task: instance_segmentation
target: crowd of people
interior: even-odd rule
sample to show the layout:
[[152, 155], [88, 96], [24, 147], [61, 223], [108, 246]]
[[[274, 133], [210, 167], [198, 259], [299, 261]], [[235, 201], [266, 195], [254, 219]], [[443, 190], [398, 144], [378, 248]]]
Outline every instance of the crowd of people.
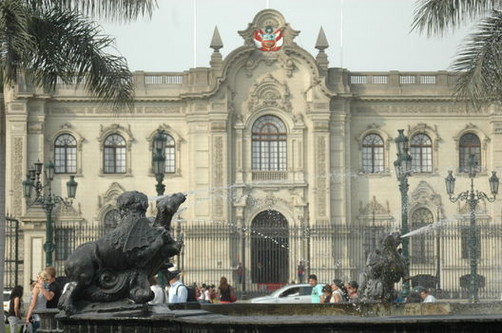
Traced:
[[[356, 303], [360, 301], [359, 288], [358, 282], [354, 280], [345, 283], [338, 279], [334, 279], [331, 284], [325, 284], [319, 283], [316, 274], [308, 275], [308, 283], [313, 287], [311, 297], [313, 303]], [[420, 303], [418, 302], [428, 303], [437, 302], [437, 300], [425, 287], [416, 287], [406, 298], [403, 302], [410, 303]]]
[[[28, 332], [37, 333], [40, 326], [40, 317], [36, 312], [50, 308], [57, 308], [59, 299], [64, 289], [56, 279], [56, 271], [54, 267], [46, 267], [43, 271], [38, 274], [36, 280], [30, 281], [31, 292], [25, 317], [23, 314], [23, 295], [24, 291], [22, 286], [17, 286], [12, 289], [10, 297], [8, 316], [8, 320], [11, 333], [17, 333], [26, 327]], [[221, 277], [219, 286], [206, 284], [185, 286], [179, 279], [180, 271], [174, 266], [169, 269], [167, 274], [168, 284], [166, 288], [161, 288], [155, 276], [150, 279], [151, 289], [154, 297], [148, 304], [170, 304], [191, 302], [210, 303], [231, 303], [237, 300], [235, 294], [234, 288], [229, 284], [226, 277]]]
[[207, 303], [231, 303], [237, 300], [236, 294], [234, 289], [228, 282], [227, 278], [223, 276], [220, 278], [220, 282], [218, 286], [208, 284], [204, 283], [199, 286], [195, 283], [186, 287], [179, 279], [180, 272], [174, 265], [165, 272], [165, 276], [168, 280], [168, 284], [165, 289], [158, 285], [158, 281], [154, 278], [150, 279], [151, 289], [155, 296], [153, 300], [148, 303], [151, 304], [171, 304], [192, 302]]
[[35, 312], [49, 308], [56, 308], [60, 297], [62, 293], [62, 286], [56, 280], [56, 271], [54, 267], [47, 267], [37, 275], [37, 279], [30, 281], [31, 294], [28, 304], [28, 309], [24, 317], [24, 321], [22, 320], [23, 298], [23, 286], [15, 286], [11, 291], [8, 314], [8, 320], [11, 333], [18, 333], [22, 328], [26, 327], [26, 331], [36, 333], [40, 326], [40, 316]]
[[360, 301], [359, 294], [359, 284], [355, 280], [344, 283], [339, 279], [334, 279], [331, 284], [324, 284], [318, 283], [317, 275], [313, 274], [308, 276], [308, 283], [313, 287], [312, 292], [312, 303], [342, 303], [346, 302], [353, 303]]

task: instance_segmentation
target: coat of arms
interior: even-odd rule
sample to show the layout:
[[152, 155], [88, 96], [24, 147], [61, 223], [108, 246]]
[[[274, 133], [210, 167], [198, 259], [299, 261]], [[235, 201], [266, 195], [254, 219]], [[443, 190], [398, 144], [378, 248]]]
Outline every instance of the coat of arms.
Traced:
[[254, 36], [253, 36], [255, 44], [259, 50], [264, 51], [278, 51], [282, 47], [283, 41], [283, 31], [280, 29], [273, 30], [275, 29], [271, 26], [265, 26], [264, 30], [260, 29], [254, 31]]

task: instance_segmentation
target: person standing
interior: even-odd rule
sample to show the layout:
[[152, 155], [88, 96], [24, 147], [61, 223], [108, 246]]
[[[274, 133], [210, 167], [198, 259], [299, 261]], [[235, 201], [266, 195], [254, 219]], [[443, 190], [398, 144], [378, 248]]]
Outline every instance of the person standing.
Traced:
[[[25, 325], [32, 325], [32, 333], [37, 333], [37, 331], [40, 326], [40, 316], [33, 311], [37, 311], [46, 309], [47, 301], [41, 290], [44, 284], [47, 288], [49, 279], [46, 271], [42, 271], [38, 276], [37, 281], [33, 289], [30, 304], [25, 320]], [[48, 290], [45, 287], [44, 290]]]
[[8, 316], [8, 320], [10, 327], [10, 333], [17, 333], [20, 325], [21, 327], [21, 311], [23, 291], [23, 286], [15, 286], [11, 292], [10, 297]]
[[323, 290], [323, 285], [318, 283], [318, 280], [316, 274], [312, 274], [308, 276], [308, 283], [313, 287], [312, 289], [311, 300], [312, 298], [312, 303], [316, 304], [321, 303], [320, 296], [323, 295], [322, 288]]
[[437, 299], [432, 295], [430, 295], [427, 289], [422, 289], [420, 292], [420, 296], [422, 299], [424, 304], [425, 303], [432, 303], [437, 302]]
[[303, 261], [300, 261], [298, 266], [297, 269], [297, 275], [299, 283], [304, 283], [305, 271], [305, 267]]
[[220, 284], [218, 288], [220, 296], [220, 303], [230, 303], [235, 302], [234, 296], [232, 295], [233, 291], [232, 292], [232, 287], [229, 285], [226, 277], [221, 277], [220, 280]]
[[177, 266], [172, 266], [167, 270], [168, 274], [167, 274], [169, 281], [170, 286], [169, 291], [168, 304], [182, 303], [186, 303], [188, 296], [188, 290], [186, 286], [179, 280], [179, 276], [180, 272], [176, 267]]
[[359, 302], [359, 296], [358, 292], [359, 284], [354, 279], [346, 284], [346, 289], [348, 292], [348, 300], [350, 303], [354, 303]]
[[337, 279], [334, 279], [332, 285], [331, 284], [332, 292], [332, 296], [330, 302], [331, 303], [342, 303], [344, 300], [343, 296], [343, 292], [342, 288], [343, 284], [341, 280]]
[[164, 294], [164, 289], [158, 284], [157, 279], [154, 275], [149, 279], [150, 287], [151, 290], [154, 294], [154, 298], [150, 301], [147, 303], [151, 305], [158, 304], [164, 304], [166, 301], [165, 292]]
[[239, 262], [236, 268], [236, 273], [238, 284], [242, 285], [241, 284], [243, 283], [244, 273], [244, 269], [241, 262]]
[[330, 285], [328, 284], [327, 284], [322, 288], [323, 295], [320, 296], [320, 302], [324, 304], [330, 303], [330, 302], [332, 295], [332, 289]]
[[59, 283], [55, 280], [56, 271], [54, 267], [49, 266], [44, 269], [47, 275], [47, 280], [45, 284], [41, 284], [40, 291], [43, 295], [47, 301], [46, 308], [57, 308], [59, 299], [62, 293], [62, 288]]

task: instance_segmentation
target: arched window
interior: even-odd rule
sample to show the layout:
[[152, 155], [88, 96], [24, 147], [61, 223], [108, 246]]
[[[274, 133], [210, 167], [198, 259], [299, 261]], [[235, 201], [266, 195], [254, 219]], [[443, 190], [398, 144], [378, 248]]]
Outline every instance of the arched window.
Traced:
[[72, 135], [68, 134], [60, 134], [56, 139], [54, 145], [54, 155], [55, 173], [76, 173], [77, 169], [77, 144], [76, 140]]
[[412, 158], [412, 168], [413, 172], [419, 173], [432, 172], [432, 142], [429, 136], [425, 134], [416, 134], [411, 138], [410, 143], [410, 154]]
[[469, 133], [462, 135], [459, 141], [459, 172], [469, 172], [469, 156], [474, 154], [476, 165], [475, 170], [480, 172], [481, 166], [481, 144], [480, 140], [478, 136], [472, 133]]
[[375, 134], [368, 134], [363, 138], [362, 143], [362, 165], [364, 173], [378, 173], [384, 171], [384, 143], [382, 139], [379, 135]]
[[252, 169], [256, 171], [286, 171], [286, 165], [287, 155], [286, 148], [286, 142], [287, 136], [285, 124], [278, 117], [271, 115], [267, 115], [261, 117], [254, 122], [252, 129]]
[[[411, 248], [411, 262], [414, 264], [432, 264], [434, 261], [434, 242], [433, 233], [427, 232], [412, 237], [410, 238]], [[419, 208], [413, 212], [411, 219], [411, 225], [413, 231], [429, 225], [433, 223], [433, 214], [428, 208]]]
[[117, 227], [120, 221], [120, 215], [118, 210], [116, 209], [112, 209], [105, 214], [104, 219], [104, 225], [105, 233], [109, 232]]
[[121, 135], [117, 134], [111, 134], [105, 139], [104, 144], [104, 173], [112, 174], [115, 173], [126, 173], [126, 143], [124, 139]]
[[172, 136], [164, 133], [164, 137], [166, 138], [165, 155], [166, 160], [165, 161], [165, 173], [175, 173], [176, 171], [176, 159], [175, 142]]

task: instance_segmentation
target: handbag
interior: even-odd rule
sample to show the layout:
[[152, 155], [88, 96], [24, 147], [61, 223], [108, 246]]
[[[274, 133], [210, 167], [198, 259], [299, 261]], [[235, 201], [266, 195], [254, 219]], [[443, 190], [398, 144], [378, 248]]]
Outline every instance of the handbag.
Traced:
[[22, 333], [32, 333], [33, 331], [33, 327], [31, 322], [27, 323], [23, 326]]
[[237, 300], [237, 298], [236, 293], [234, 288], [230, 287], [230, 302], [236, 302]]

